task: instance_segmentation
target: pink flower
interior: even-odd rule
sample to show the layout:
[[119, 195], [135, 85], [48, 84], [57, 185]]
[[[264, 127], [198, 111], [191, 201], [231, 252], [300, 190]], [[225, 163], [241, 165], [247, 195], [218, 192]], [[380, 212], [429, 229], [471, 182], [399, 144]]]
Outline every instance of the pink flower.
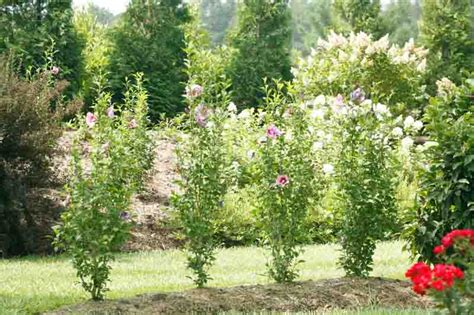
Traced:
[[136, 120], [134, 119], [133, 119], [129, 122], [128, 127], [130, 129], [134, 129], [138, 127], [138, 124]]
[[111, 118], [115, 117], [114, 108], [112, 104], [111, 106], [107, 108], [106, 113], [109, 118]]
[[50, 71], [52, 75], [56, 75], [59, 74], [60, 70], [60, 68], [56, 66], [53, 66], [51, 70]]
[[278, 176], [275, 183], [277, 186], [284, 187], [289, 184], [289, 177], [286, 175], [278, 175]]
[[95, 124], [97, 120], [96, 116], [93, 113], [89, 112], [86, 115], [86, 123], [89, 128], [92, 128]]
[[203, 87], [197, 84], [193, 84], [189, 87], [186, 87], [186, 97], [191, 98], [195, 98], [200, 96], [203, 92]]
[[198, 125], [202, 127], [206, 127], [207, 125], [207, 121], [209, 117], [210, 113], [210, 110], [205, 105], [201, 103], [195, 109], [195, 119]]
[[280, 136], [282, 135], [282, 133], [276, 126], [272, 124], [267, 129], [266, 134], [268, 138], [275, 139]]

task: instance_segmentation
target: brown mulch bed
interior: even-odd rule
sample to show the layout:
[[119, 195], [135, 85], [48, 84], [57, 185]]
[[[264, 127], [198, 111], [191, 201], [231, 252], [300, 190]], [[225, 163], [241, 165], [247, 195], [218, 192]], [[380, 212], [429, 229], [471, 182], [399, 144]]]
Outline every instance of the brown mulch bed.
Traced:
[[137, 297], [117, 300], [109, 300], [102, 302], [89, 302], [64, 308], [47, 314], [172, 314], [195, 313], [215, 313], [232, 311], [241, 312], [319, 312], [337, 309], [357, 309], [370, 307], [398, 309], [428, 308], [432, 306], [428, 300], [413, 293], [408, 282], [398, 280], [379, 278], [360, 279], [354, 278], [339, 278], [326, 280], [298, 282], [291, 284], [279, 284], [240, 286], [228, 288], [216, 288], [194, 289], [188, 291], [172, 293], [161, 293], [141, 295]]

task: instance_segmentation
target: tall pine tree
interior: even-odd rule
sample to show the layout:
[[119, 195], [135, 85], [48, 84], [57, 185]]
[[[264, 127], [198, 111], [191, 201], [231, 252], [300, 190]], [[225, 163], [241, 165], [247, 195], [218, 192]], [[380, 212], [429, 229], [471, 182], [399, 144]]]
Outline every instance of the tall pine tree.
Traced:
[[231, 43], [236, 50], [229, 68], [235, 102], [241, 108], [254, 107], [258, 105], [263, 95], [264, 78], [273, 79], [282, 79], [287, 80], [291, 79], [291, 65], [290, 56], [292, 32], [291, 27], [291, 14], [287, 0], [262, 1], [258, 0], [242, 0], [238, 12], [238, 23], [237, 30], [232, 34]]
[[123, 96], [125, 78], [137, 72], [144, 73], [145, 81], [144, 85], [149, 94], [149, 110], [152, 120], [157, 121], [162, 113], [171, 116], [184, 109], [183, 96], [186, 78], [184, 70], [185, 49], [184, 35], [181, 25], [189, 20], [189, 14], [187, 6], [180, 0], [132, 0], [127, 9], [114, 29], [112, 35], [112, 50], [110, 60], [110, 68], [111, 88], [116, 99]]
[[334, 7], [342, 19], [344, 21], [349, 25], [351, 30], [355, 32], [363, 32], [371, 34], [377, 39], [384, 35], [384, 28], [380, 18], [381, 6], [380, 0], [334, 0]]

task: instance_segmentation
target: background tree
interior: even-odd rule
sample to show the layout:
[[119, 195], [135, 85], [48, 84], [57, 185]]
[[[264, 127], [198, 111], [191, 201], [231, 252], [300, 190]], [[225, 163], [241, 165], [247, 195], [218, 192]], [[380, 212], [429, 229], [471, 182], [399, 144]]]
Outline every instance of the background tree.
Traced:
[[420, 3], [418, 0], [414, 2], [410, 0], [391, 0], [384, 11], [381, 12], [384, 27], [386, 31], [389, 35], [390, 41], [397, 44], [402, 45], [410, 39], [410, 38], [417, 39], [419, 33], [417, 24], [421, 13]]
[[293, 48], [301, 52], [305, 55], [309, 53], [311, 48], [315, 47], [318, 38], [326, 36], [330, 28], [333, 26], [335, 18], [333, 13], [331, 0], [293, 0], [291, 3], [291, 10], [293, 18], [292, 21], [293, 35], [292, 44]]
[[[71, 6], [72, 0], [55, 1], [51, 0], [36, 0], [32, 1], [18, 0], [1, 0], [0, 5], [0, 53], [9, 50], [14, 54], [18, 70], [24, 76], [31, 68], [36, 69], [51, 62], [50, 66], [56, 66], [60, 68], [59, 77], [65, 79], [70, 82], [68, 89], [69, 94], [76, 92], [79, 88], [82, 63], [81, 56], [82, 44], [74, 29], [72, 22], [73, 12]], [[45, 53], [50, 50], [52, 60], [45, 60]]]
[[264, 94], [262, 89], [264, 78], [270, 78], [289, 80], [291, 76], [290, 68], [291, 28], [291, 14], [288, 4], [288, 0], [263, 1], [255, 0], [244, 0], [240, 5], [238, 12], [238, 26], [231, 39], [232, 45], [236, 50], [231, 61], [230, 70], [234, 100], [240, 108], [257, 106]]
[[352, 31], [369, 33], [373, 35], [375, 39], [377, 39], [384, 35], [384, 29], [380, 18], [381, 8], [380, 0], [334, 0], [334, 7], [336, 11], [340, 16], [350, 27]]
[[215, 45], [222, 44], [229, 28], [235, 21], [237, 4], [235, 0], [229, 0], [225, 1], [219, 0], [202, 0], [200, 6], [200, 15], [201, 21], [204, 27], [209, 33], [213, 44]]
[[474, 71], [474, 40], [472, 30], [474, 24], [472, 6], [470, 0], [424, 0], [422, 3], [422, 14], [420, 25], [421, 41], [430, 51], [429, 68], [430, 70], [427, 76], [429, 84], [432, 88], [436, 79], [446, 76], [456, 83], [462, 83], [463, 71]]
[[172, 115], [182, 110], [184, 106], [183, 101], [184, 86], [182, 82], [186, 81], [184, 70], [184, 63], [185, 57], [184, 48], [185, 44], [183, 31], [181, 25], [189, 19], [187, 6], [180, 0], [132, 0], [127, 9], [112, 32], [112, 50], [110, 58], [111, 87], [115, 99], [123, 98], [124, 81], [126, 77], [138, 72], [143, 72], [145, 79], [144, 87], [149, 93], [150, 116], [155, 122], [161, 114]]

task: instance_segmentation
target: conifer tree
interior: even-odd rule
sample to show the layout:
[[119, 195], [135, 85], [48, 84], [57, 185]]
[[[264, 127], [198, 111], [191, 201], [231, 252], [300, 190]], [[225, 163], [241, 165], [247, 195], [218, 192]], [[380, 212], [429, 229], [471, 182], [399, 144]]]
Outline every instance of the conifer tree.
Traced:
[[238, 10], [238, 24], [237, 29], [231, 37], [231, 42], [235, 50], [229, 69], [235, 102], [240, 108], [257, 107], [263, 95], [264, 79], [282, 79], [287, 80], [292, 78], [290, 70], [291, 64], [290, 58], [291, 42], [291, 14], [288, 4], [288, 0], [263, 1], [259, 0], [243, 0]]

